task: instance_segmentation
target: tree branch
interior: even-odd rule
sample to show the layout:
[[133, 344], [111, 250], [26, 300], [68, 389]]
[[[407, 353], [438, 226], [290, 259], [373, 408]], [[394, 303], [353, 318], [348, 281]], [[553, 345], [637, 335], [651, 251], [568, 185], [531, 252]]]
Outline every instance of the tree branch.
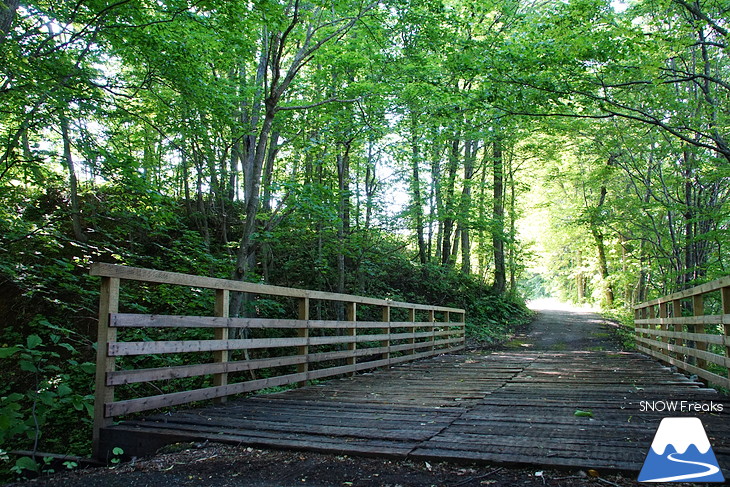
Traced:
[[275, 109], [278, 111], [305, 110], [318, 107], [327, 104], [335, 102], [342, 103], [352, 103], [361, 101], [363, 97], [359, 97], [354, 99], [340, 99], [336, 97], [332, 97], [321, 101], [306, 105], [298, 105], [280, 106]]
[[703, 20], [709, 24], [714, 31], [727, 38], [728, 34], [728, 30], [719, 25], [707, 15], [701, 11], [699, 7], [699, 3], [691, 4], [684, 0], [672, 0], [676, 3], [680, 5], [699, 19]]

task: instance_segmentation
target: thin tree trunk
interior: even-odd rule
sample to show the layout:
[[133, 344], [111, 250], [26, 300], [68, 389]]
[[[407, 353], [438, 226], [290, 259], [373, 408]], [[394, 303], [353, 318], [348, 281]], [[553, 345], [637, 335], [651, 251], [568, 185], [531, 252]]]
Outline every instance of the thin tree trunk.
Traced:
[[684, 195], [684, 200], [685, 212], [684, 210], [685, 242], [685, 270], [682, 289], [689, 288], [694, 279], [697, 265], [697, 257], [695, 252], [696, 244], [693, 224], [694, 212], [694, 200], [693, 195], [694, 191], [692, 181], [693, 154], [686, 148], [683, 155], [684, 164], [683, 175], [685, 180]]
[[365, 182], [366, 203], [365, 230], [369, 229], [371, 224], [373, 208], [373, 202], [377, 186], [376, 165], [375, 158], [373, 154], [373, 142], [371, 141], [368, 145], [368, 160], [366, 169]]
[[471, 196], [472, 180], [474, 173], [475, 160], [478, 147], [478, 141], [466, 141], [464, 151], [464, 179], [461, 198], [459, 215], [458, 216], [461, 239], [461, 254], [462, 256], [461, 269], [462, 274], [471, 274], [471, 256], [470, 225], [472, 206]]
[[69, 184], [71, 208], [71, 218], [73, 231], [75, 239], [80, 242], [85, 242], [89, 239], [82, 228], [80, 206], [78, 194], [78, 183], [72, 153], [72, 147], [70, 138], [68, 120], [63, 112], [60, 117], [60, 122], [63, 141], [63, 159], [69, 174]]
[[432, 205], [430, 218], [432, 227], [435, 219], [436, 224], [435, 262], [441, 262], [443, 231], [443, 221], [442, 219], [444, 210], [443, 205], [442, 179], [441, 176], [441, 152], [434, 143], [434, 149], [432, 154], [431, 167], [431, 184], [434, 204]]
[[412, 173], [411, 178], [412, 208], [418, 248], [419, 262], [424, 265], [427, 261], [427, 253], [426, 244], [424, 236], [424, 225], [423, 202], [421, 192], [421, 186], [419, 168], [421, 158], [418, 137], [417, 138], [418, 121], [415, 113], [411, 113], [411, 167]]
[[[273, 132], [270, 137], [263, 175], [263, 192], [262, 209], [263, 213], [270, 216], [272, 209], [272, 195], [273, 171], [275, 162], [279, 149], [279, 142], [280, 132]], [[265, 241], [261, 243], [261, 259], [263, 270], [264, 282], [270, 282], [270, 269], [272, 262], [272, 255], [270, 245]]]
[[508, 254], [509, 282], [510, 282], [509, 293], [514, 296], [517, 292], [517, 257], [515, 254], [516, 242], [515, 244], [516, 234], [516, 212], [515, 208], [516, 200], [516, 196], [513, 161], [512, 154], [508, 159], [508, 182], [510, 194], [509, 203], [509, 212], [508, 210], [510, 228]]
[[[338, 184], [339, 196], [339, 220], [337, 236], [339, 242], [337, 258], [338, 271], [337, 290], [338, 293], [345, 293], [347, 263], [345, 254], [346, 242], [350, 232], [350, 173], [350, 152], [352, 140], [348, 140], [342, 144], [342, 148], [337, 155]], [[338, 320], [344, 320], [344, 306], [338, 308]]]
[[505, 291], [506, 285], [505, 253], [504, 248], [504, 181], [503, 150], [501, 137], [497, 136], [493, 142], [493, 216], [494, 228], [492, 237], [494, 252], [494, 263], [495, 267], [494, 276], [494, 282], [492, 288], [497, 294], [501, 294]]
[[455, 222], [454, 214], [454, 200], [455, 184], [460, 148], [460, 140], [456, 134], [451, 143], [451, 149], [449, 155], [449, 171], [446, 184], [446, 192], [443, 204], [444, 208], [443, 223], [443, 229], [441, 259], [441, 265], [449, 265], [453, 263], [452, 248], [452, 242], [451, 240]]
[[[609, 308], [613, 307], [615, 298], [612, 283], [611, 285], [605, 246], [605, 239], [601, 227], [600, 215], [605, 204], [607, 193], [607, 188], [605, 184], [600, 187], [600, 192], [598, 204], [593, 211], [593, 215], [590, 222], [590, 229], [596, 243], [599, 270], [604, 288], [604, 297], [606, 304]], [[608, 161], [609, 166], [613, 166], [615, 157], [611, 156]]]

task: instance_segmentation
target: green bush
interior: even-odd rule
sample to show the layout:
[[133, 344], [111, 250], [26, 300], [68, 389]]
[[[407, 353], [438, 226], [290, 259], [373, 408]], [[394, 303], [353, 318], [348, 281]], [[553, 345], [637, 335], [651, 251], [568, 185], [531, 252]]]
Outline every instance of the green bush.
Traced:
[[[2, 385], [0, 396], [0, 450], [27, 449], [34, 451], [73, 451], [79, 453], [88, 453], [88, 439], [86, 435], [76, 436], [79, 431], [89, 431], [93, 415], [93, 395], [90, 385], [93, 381], [95, 366], [92, 362], [80, 362], [78, 350], [61, 335], [70, 331], [50, 324], [45, 318], [38, 316], [35, 321], [35, 326], [45, 328], [44, 339], [38, 334], [28, 335], [25, 342], [0, 349], [0, 360], [9, 380]], [[19, 457], [9, 469], [19, 475], [27, 471], [38, 473], [44, 465], [29, 457]], [[75, 424], [74, 428], [69, 429], [67, 424]]]

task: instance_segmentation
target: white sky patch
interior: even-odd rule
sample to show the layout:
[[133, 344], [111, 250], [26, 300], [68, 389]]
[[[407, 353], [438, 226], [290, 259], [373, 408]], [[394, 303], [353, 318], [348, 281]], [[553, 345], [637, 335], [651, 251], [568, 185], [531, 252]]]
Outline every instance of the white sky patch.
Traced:
[[628, 3], [622, 0], [613, 0], [611, 3], [611, 7], [618, 13], [622, 13], [628, 9], [629, 5]]

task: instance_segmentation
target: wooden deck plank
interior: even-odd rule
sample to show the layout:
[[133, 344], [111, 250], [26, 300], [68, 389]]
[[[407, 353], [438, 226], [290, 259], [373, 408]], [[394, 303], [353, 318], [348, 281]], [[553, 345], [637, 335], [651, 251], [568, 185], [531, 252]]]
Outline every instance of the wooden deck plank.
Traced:
[[[148, 446], [181, 439], [219, 441], [254, 446], [415, 459], [525, 464], [534, 463], [547, 466], [639, 470], [661, 418], [671, 413], [640, 411], [641, 401], [670, 400], [727, 404], [720, 414], [701, 414], [718, 460], [726, 469], [730, 461], [730, 400], [640, 354], [617, 352], [498, 352], [490, 354], [468, 354], [441, 356], [280, 393], [232, 400], [225, 404], [149, 416], [141, 420], [124, 422], [104, 430], [105, 441], [142, 449], [140, 438], [148, 438]], [[591, 410], [593, 418], [575, 416], [576, 409]]]

